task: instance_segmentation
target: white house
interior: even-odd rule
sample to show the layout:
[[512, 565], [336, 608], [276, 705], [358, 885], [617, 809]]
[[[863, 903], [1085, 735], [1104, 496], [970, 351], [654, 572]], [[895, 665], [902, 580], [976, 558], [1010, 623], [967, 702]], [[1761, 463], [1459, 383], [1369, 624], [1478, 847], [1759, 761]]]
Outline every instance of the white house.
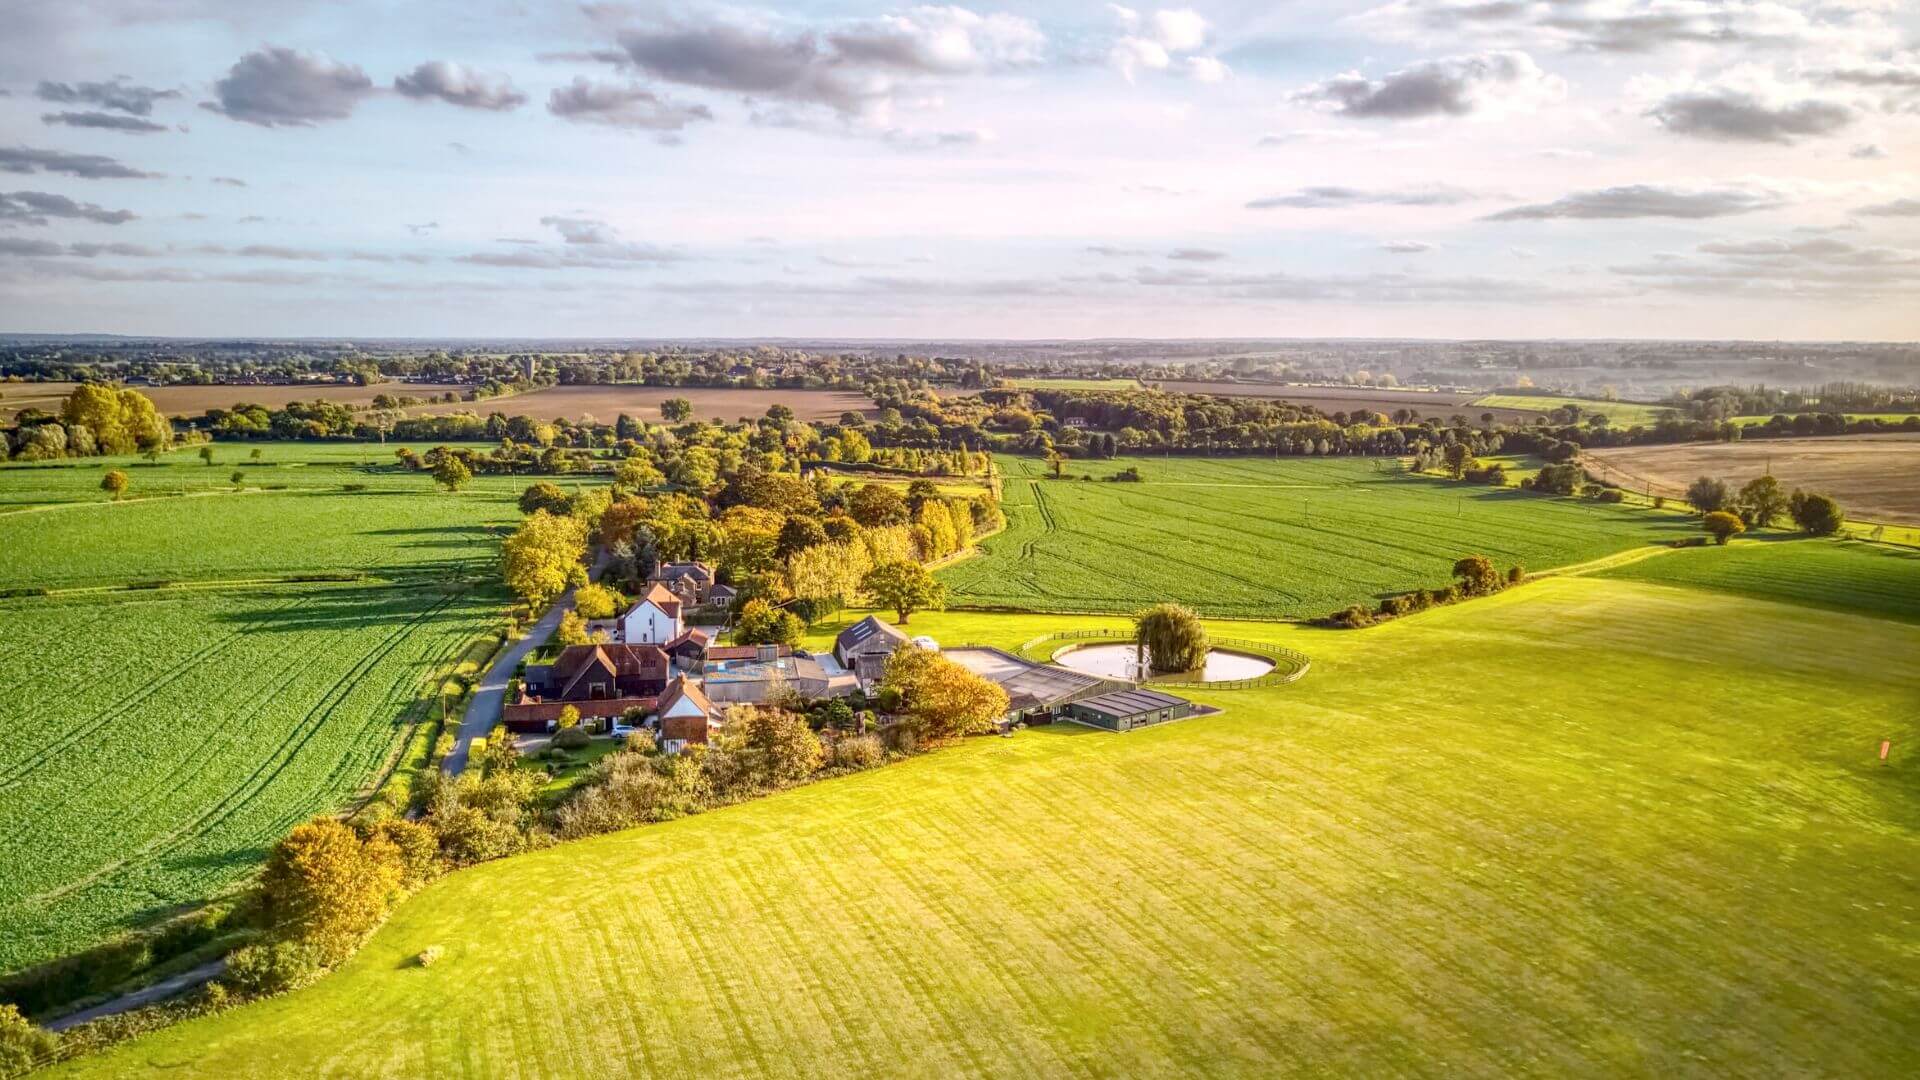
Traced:
[[646, 593], [618, 618], [618, 638], [622, 643], [664, 645], [680, 636], [684, 628], [682, 621], [682, 601], [657, 582], [650, 585]]
[[692, 744], [706, 744], [715, 725], [715, 709], [699, 686], [692, 683], [682, 673], [669, 685], [655, 706], [659, 725], [659, 747], [666, 754], [677, 754]]

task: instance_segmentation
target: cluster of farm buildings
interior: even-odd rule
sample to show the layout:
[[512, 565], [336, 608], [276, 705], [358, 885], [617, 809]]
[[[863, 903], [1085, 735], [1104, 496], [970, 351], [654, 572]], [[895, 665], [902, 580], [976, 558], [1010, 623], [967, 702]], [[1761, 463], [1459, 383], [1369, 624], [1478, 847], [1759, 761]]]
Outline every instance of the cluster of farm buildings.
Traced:
[[691, 626], [690, 615], [723, 608], [735, 595], [704, 562], [663, 564], [653, 575], [645, 592], [615, 618], [588, 624], [596, 643], [567, 646], [548, 662], [527, 665], [502, 719], [508, 730], [529, 735], [553, 730], [565, 710], [572, 709], [588, 729], [620, 736], [642, 726], [654, 732], [662, 750], [671, 754], [704, 742], [723, 727], [729, 706], [761, 703], [786, 690], [809, 699], [848, 697], [877, 690], [888, 656], [906, 644], [934, 650], [1003, 687], [1009, 698], [1005, 724], [1067, 720], [1120, 732], [1193, 714], [1191, 702], [1119, 679], [1028, 660], [996, 648], [971, 645], [943, 649], [930, 638], [916, 638], [871, 615], [840, 632], [830, 653], [815, 654], [781, 645], [714, 645], [715, 627]]

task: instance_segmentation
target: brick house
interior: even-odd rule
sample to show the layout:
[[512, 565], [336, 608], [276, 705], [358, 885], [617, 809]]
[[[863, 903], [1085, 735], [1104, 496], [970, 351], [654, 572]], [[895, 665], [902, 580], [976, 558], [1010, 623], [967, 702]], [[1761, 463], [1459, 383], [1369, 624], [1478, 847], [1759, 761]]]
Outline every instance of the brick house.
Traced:
[[539, 733], [549, 730], [567, 706], [576, 707], [583, 721], [601, 719], [610, 723], [635, 707], [651, 714], [660, 695], [667, 689], [670, 663], [667, 653], [654, 645], [594, 644], [567, 647], [551, 664], [527, 666], [519, 699], [505, 706], [502, 719], [510, 731]]

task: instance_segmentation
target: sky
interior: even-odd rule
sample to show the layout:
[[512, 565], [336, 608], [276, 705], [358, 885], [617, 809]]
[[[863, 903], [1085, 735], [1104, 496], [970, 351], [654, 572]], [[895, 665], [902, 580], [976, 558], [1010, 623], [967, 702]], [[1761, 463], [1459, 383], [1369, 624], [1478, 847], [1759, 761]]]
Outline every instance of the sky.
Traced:
[[1895, 0], [1240, 0], [1164, 8], [1053, 0], [1002, 7], [813, 2], [778, 5], [305, 0], [9, 0], [0, 10], [0, 331], [228, 336], [1038, 338], [1163, 337], [1599, 337], [1898, 340], [1920, 339], [1920, 4]]

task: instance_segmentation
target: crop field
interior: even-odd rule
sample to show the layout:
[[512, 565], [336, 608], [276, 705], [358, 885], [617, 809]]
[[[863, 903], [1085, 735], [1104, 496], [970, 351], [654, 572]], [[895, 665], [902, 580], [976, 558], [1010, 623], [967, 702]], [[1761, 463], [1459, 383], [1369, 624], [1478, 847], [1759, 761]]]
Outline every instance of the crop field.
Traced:
[[1165, 381], [1156, 385], [1170, 392], [1281, 399], [1315, 407], [1327, 413], [1363, 410], [1391, 415], [1401, 409], [1411, 410], [1421, 417], [1447, 418], [1459, 414], [1476, 423], [1483, 412], [1492, 412], [1496, 420], [1503, 423], [1524, 423], [1538, 416], [1539, 411], [1528, 408], [1486, 408], [1473, 406], [1478, 396], [1475, 392], [1437, 391], [1355, 386], [1330, 386], [1215, 382], [1211, 381]]
[[[904, 763], [678, 821], [571, 844], [454, 874], [405, 904], [353, 962], [311, 988], [152, 1035], [54, 1070], [52, 1076], [793, 1076], [1890, 1076], [1908, 1073], [1920, 1034], [1920, 902], [1920, 768], [1910, 724], [1920, 683], [1920, 626], [1712, 592], [1585, 577], [1555, 579], [1360, 632], [1317, 631], [1271, 624], [1219, 625], [1219, 634], [1258, 636], [1314, 654], [1313, 673], [1287, 688], [1194, 695], [1224, 712], [1118, 736], [1061, 725], [975, 741]], [[914, 615], [916, 632], [1009, 646], [1043, 632], [1116, 620], [952, 612]], [[1658, 688], [1659, 709], [1624, 708], [1609, 687]], [[429, 945], [445, 951], [430, 969], [411, 961]], [[1894, 763], [1874, 760], [1891, 734]]]
[[0, 972], [60, 954], [142, 917], [208, 895], [244, 875], [293, 823], [336, 806], [373, 773], [403, 734], [402, 722], [429, 675], [483, 629], [502, 604], [498, 597], [419, 588], [310, 587], [165, 591], [113, 599], [65, 597], [0, 600], [0, 619], [8, 628], [0, 647], [0, 731], [0, 849], [8, 852], [0, 877]]
[[1807, 540], [1738, 540], [1727, 546], [1682, 549], [1599, 572], [1604, 577], [1729, 591], [1758, 597], [1875, 614], [1920, 622], [1920, 552], [1859, 542]]
[[[211, 469], [185, 451], [151, 464], [123, 460], [0, 467], [0, 590], [83, 590], [0, 600], [0, 732], [0, 851], [0, 972], [66, 952], [176, 905], [202, 898], [249, 872], [271, 841], [302, 817], [335, 808], [374, 772], [419, 715], [414, 702], [437, 671], [496, 619], [506, 600], [490, 586], [497, 547], [488, 534], [518, 520], [514, 499], [527, 477], [486, 477], [456, 496], [437, 491], [428, 476], [395, 470], [391, 448], [310, 444], [260, 444], [219, 444]], [[123, 465], [134, 478], [134, 494], [172, 489], [188, 495], [110, 503], [96, 487], [107, 465]], [[233, 466], [287, 485], [284, 491], [224, 491]], [[369, 575], [354, 584], [273, 584], [263, 580], [344, 572]]]
[[1787, 488], [1804, 487], [1831, 494], [1855, 519], [1920, 525], [1920, 434], [1900, 434], [1779, 439], [1610, 448], [1585, 452], [1582, 462], [1623, 486], [1644, 491], [1650, 486], [1656, 494], [1681, 495], [1692, 480], [1701, 475], [1717, 477], [1736, 487], [1769, 471]]
[[483, 416], [494, 411], [546, 420], [591, 418], [608, 424], [624, 413], [649, 423], [661, 423], [660, 403], [673, 397], [689, 400], [697, 419], [729, 421], [761, 417], [772, 404], [787, 404], [802, 421], [836, 422], [843, 413], [851, 411], [871, 416], [878, 414], [871, 399], [857, 392], [766, 388], [755, 389], [621, 385], [570, 385], [556, 386], [490, 401], [425, 406], [409, 410], [420, 415], [472, 410]]
[[[197, 416], [212, 408], [230, 408], [240, 404], [254, 404], [280, 409], [290, 402], [323, 400], [361, 406], [370, 405], [376, 395], [407, 396], [425, 399], [451, 392], [462, 395], [474, 388], [457, 384], [412, 384], [388, 382], [364, 387], [338, 384], [247, 386], [217, 385], [190, 385], [135, 388], [154, 402], [157, 409], [168, 416]], [[76, 383], [0, 383], [0, 419], [30, 407], [57, 413], [65, 396], [71, 393]]]
[[1497, 395], [1479, 397], [1471, 403], [1476, 410], [1486, 408], [1528, 411], [1536, 415], [1543, 415], [1563, 406], [1579, 406], [1582, 418], [1597, 414], [1606, 415], [1613, 426], [1628, 428], [1638, 426], [1652, 427], [1663, 414], [1672, 414], [1674, 410], [1652, 404], [1568, 397], [1527, 395], [1523, 394]]
[[[1130, 612], [1163, 598], [1183, 602], [1212, 617], [1312, 617], [1394, 593], [1448, 584], [1454, 560], [1469, 554], [1487, 555], [1502, 569], [1517, 563], [1532, 571], [1576, 563], [1697, 531], [1697, 526], [1678, 513], [1545, 497], [1400, 473], [1388, 463], [1368, 459], [1134, 458], [1072, 463], [1070, 473], [1095, 476], [1094, 482], [1042, 479], [1046, 466], [1036, 459], [1002, 456], [1007, 530], [982, 543], [983, 554], [940, 571], [954, 605], [1049, 611]], [[1146, 480], [1138, 484], [1100, 481], [1128, 466], [1138, 466]]]

